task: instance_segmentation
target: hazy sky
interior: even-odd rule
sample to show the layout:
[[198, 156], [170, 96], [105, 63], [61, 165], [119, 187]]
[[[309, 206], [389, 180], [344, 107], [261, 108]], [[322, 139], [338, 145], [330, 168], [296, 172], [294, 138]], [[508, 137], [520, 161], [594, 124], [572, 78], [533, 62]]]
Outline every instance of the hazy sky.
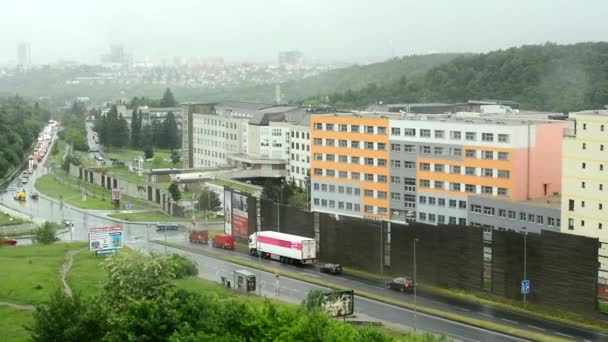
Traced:
[[149, 56], [154, 61], [181, 56], [223, 57], [230, 60], [275, 61], [278, 50], [299, 49], [309, 58], [320, 60], [347, 60], [390, 57], [393, 51], [397, 55], [433, 52], [476, 52], [549, 41], [561, 43], [608, 40], [608, 0], [415, 0], [379, 0], [371, 1], [349, 0], [175, 0], [171, 1], [129, 0], [0, 0], [0, 64], [17, 60], [17, 44], [22, 40], [31, 43], [32, 63], [54, 62], [60, 58], [99, 63], [100, 55], [107, 52], [110, 44], [123, 44], [137, 61]]

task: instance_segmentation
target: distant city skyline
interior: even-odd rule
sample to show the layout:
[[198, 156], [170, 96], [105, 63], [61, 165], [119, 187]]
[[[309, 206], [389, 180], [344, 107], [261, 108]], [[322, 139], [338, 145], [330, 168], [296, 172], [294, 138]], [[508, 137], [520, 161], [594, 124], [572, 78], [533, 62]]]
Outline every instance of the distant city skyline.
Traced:
[[499, 3], [480, 0], [461, 2], [442, 0], [427, 2], [400, 0], [377, 2], [355, 0], [257, 1], [236, 0], [210, 3], [191, 0], [150, 4], [142, 0], [107, 0], [103, 2], [84, 3], [74, 0], [58, 0], [53, 2], [15, 2], [5, 5], [3, 19], [0, 23], [0, 64], [18, 63], [16, 51], [20, 42], [27, 42], [31, 48], [32, 64], [54, 63], [59, 60], [72, 60], [85, 63], [100, 63], [102, 54], [107, 54], [111, 45], [123, 45], [125, 50], [135, 61], [148, 60], [158, 63], [164, 60], [171, 63], [176, 56], [217, 57], [230, 61], [277, 62], [277, 54], [282, 51], [297, 50], [303, 53], [306, 61], [350, 61], [381, 60], [396, 56], [437, 52], [483, 52], [528, 44], [541, 44], [549, 41], [561, 44], [606, 40], [608, 1], [586, 0], [584, 4], [564, 0], [517, 0]]

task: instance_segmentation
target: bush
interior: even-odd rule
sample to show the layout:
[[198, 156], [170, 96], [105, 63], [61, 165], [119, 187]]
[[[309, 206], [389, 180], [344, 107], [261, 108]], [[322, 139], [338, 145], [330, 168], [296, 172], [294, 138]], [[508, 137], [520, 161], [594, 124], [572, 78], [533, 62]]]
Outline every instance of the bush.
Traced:
[[146, 145], [145, 147], [144, 145], [143, 151], [146, 159], [149, 159], [154, 157], [154, 153], [153, 148], [151, 145]]
[[51, 223], [47, 222], [41, 226], [34, 230], [33, 242], [37, 244], [50, 244], [55, 242], [59, 240], [55, 235], [56, 229], [56, 225]]
[[188, 258], [181, 255], [175, 254], [171, 254], [171, 260], [174, 264], [174, 275], [176, 279], [179, 279], [190, 276], [198, 276], [198, 269], [196, 263], [192, 260]]

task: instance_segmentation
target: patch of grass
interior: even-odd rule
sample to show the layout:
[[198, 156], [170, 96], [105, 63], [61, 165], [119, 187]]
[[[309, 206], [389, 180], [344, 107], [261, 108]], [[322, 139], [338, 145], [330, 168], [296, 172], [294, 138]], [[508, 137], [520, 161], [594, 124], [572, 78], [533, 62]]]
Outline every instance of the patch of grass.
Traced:
[[0, 324], [0, 334], [3, 342], [15, 342], [28, 341], [30, 336], [28, 331], [24, 327], [29, 326], [33, 324], [33, 315], [32, 311], [24, 310], [18, 310], [10, 307], [0, 306]]
[[[94, 251], [84, 250], [74, 256], [74, 261], [71, 269], [67, 277], [67, 282], [74, 291], [79, 293], [84, 297], [91, 297], [96, 294], [101, 290], [106, 279], [105, 271], [102, 266], [104, 261], [113, 255], [103, 255], [97, 256]], [[118, 254], [133, 253], [138, 253], [128, 248], [119, 249]]]
[[97, 166], [97, 162], [88, 152], [80, 151], [73, 151], [72, 154], [78, 158], [81, 163], [81, 166], [86, 167], [93, 167]]
[[0, 225], [15, 225], [25, 223], [26, 221], [22, 219], [13, 217], [8, 214], [2, 213], [0, 213]]
[[53, 175], [48, 174], [42, 176], [37, 179], [35, 186], [37, 190], [46, 195], [54, 198], [63, 200], [63, 202], [83, 209], [104, 210], [113, 210], [114, 206], [111, 200], [111, 195], [108, 191], [108, 193], [104, 200], [88, 195], [86, 201], [83, 201], [81, 193], [79, 189], [56, 181], [53, 177]]
[[44, 245], [5, 247], [0, 247], [0, 270], [2, 270], [2, 279], [0, 283], [0, 301], [12, 302], [18, 304], [40, 304], [47, 300], [52, 292], [61, 287], [58, 273], [64, 261], [65, 254], [68, 250], [82, 247], [87, 244], [81, 243], [67, 244], [57, 243], [49, 245]]
[[61, 164], [62, 166], [63, 157], [65, 149], [65, 141], [60, 139], [57, 139], [54, 143], [53, 148], [57, 148], [57, 153], [53, 155], [52, 152], [48, 160], [52, 162], [58, 168]]
[[228, 186], [234, 189], [250, 193], [253, 193], [257, 191], [260, 191], [261, 188], [240, 183], [224, 179], [217, 179], [217, 178], [208, 182], [222, 186]]
[[[120, 213], [108, 215], [111, 217], [127, 221], [136, 222], [183, 222], [190, 223], [192, 219], [191, 212], [186, 213], [185, 217], [179, 217], [171, 216], [159, 210], [154, 210], [150, 211], [133, 213]], [[203, 224], [205, 223], [204, 214], [202, 213], [196, 213], [195, 218], [197, 225]], [[216, 222], [223, 221], [223, 216], [218, 216], [220, 217], [209, 218], [209, 222]]]
[[608, 314], [608, 303], [607, 301], [599, 300], [598, 303], [598, 309], [600, 312]]
[[[529, 340], [540, 341], [567, 341], [567, 339], [555, 338], [555, 337], [489, 322], [482, 320], [440, 310], [424, 307], [417, 305], [417, 311], [423, 313], [461, 323], [522, 338]], [[156, 243], [195, 253], [209, 255], [215, 258], [237, 264], [253, 268], [260, 268], [264, 271], [274, 273], [278, 272], [286, 277], [329, 288], [337, 290], [349, 290], [349, 288], [344, 287], [317, 279], [301, 275], [297, 273], [264, 265], [259, 265], [255, 263], [237, 258], [218, 254], [210, 254], [203, 251], [187, 247], [172, 243], [166, 243], [162, 241], [153, 241]], [[403, 302], [386, 297], [369, 293], [364, 291], [357, 291], [357, 295], [370, 299], [413, 310], [414, 308], [413, 304]]]
[[[112, 148], [104, 147], [104, 157], [116, 159], [122, 161], [126, 163], [130, 163], [141, 156], [143, 157], [144, 154], [142, 150], [131, 149], [125, 148]], [[173, 164], [169, 161], [168, 163], [165, 159], [171, 159], [171, 152], [168, 150], [158, 150], [154, 149], [154, 157], [160, 156], [161, 161], [145, 161], [142, 166], [147, 169], [166, 168], [179, 168], [183, 167], [183, 163]]]

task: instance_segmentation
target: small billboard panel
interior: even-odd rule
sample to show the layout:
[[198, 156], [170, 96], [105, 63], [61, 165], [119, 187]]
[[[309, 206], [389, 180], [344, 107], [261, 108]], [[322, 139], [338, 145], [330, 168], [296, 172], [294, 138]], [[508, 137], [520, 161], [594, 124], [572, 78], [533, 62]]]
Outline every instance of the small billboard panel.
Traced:
[[248, 237], [249, 217], [248, 206], [248, 196], [244, 194], [233, 192], [232, 195], [232, 202], [233, 224], [234, 235], [242, 237]]
[[112, 250], [116, 249], [123, 248], [123, 243], [122, 226], [108, 226], [106, 227], [97, 227], [89, 228], [89, 247], [90, 251]]
[[327, 312], [333, 317], [339, 317], [351, 315], [354, 313], [354, 290], [347, 290], [345, 291], [339, 291], [327, 293], [322, 294], [320, 300], [320, 307]]
[[224, 187], [224, 224], [225, 222], [224, 228], [224, 232], [227, 234], [232, 235], [232, 193], [231, 189], [226, 187], [225, 189]]

